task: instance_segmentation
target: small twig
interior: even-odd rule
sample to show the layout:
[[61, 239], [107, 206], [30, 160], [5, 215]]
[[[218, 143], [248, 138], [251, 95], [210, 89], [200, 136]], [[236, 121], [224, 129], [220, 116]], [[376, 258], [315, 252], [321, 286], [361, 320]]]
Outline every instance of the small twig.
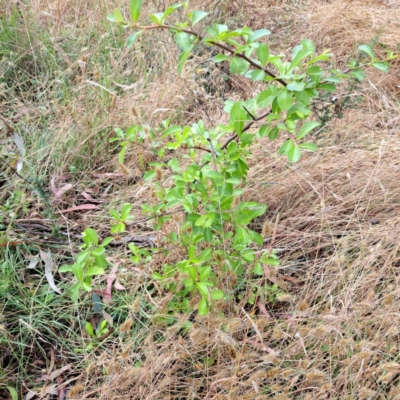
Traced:
[[112, 326], [106, 333], [101, 336], [93, 338], [95, 339], [93, 340], [99, 341], [103, 341], [109, 337], [110, 335], [114, 333], [115, 330]]
[[9, 135], [11, 138], [14, 133], [14, 131], [10, 124], [8, 123], [6, 119], [4, 119], [1, 115], [0, 118], [3, 122], [7, 130], [8, 137]]
[[251, 112], [243, 105], [242, 106], [244, 109], [250, 116], [254, 121], [255, 119], [255, 118]]
[[215, 170], [217, 170], [217, 165], [215, 149], [214, 148], [212, 142], [210, 138], [207, 138], [208, 141], [210, 145], [211, 151], [211, 152], [213, 159]]
[[[255, 121], [256, 122], [261, 120], [270, 114], [271, 114], [271, 110], [269, 110], [269, 111], [262, 114], [257, 117], [255, 117], [252, 119], [254, 120], [249, 122], [243, 127], [242, 132], [244, 132], [251, 128]], [[231, 141], [235, 140], [238, 136], [238, 134], [235, 134], [230, 138], [221, 146], [221, 150], [224, 150], [228, 146]]]
[[136, 221], [135, 220], [133, 225], [140, 223], [146, 222], [159, 217], [185, 211], [182, 209], [178, 209], [178, 210], [167, 212], [162, 213], [158, 215], [153, 216], [143, 219]]
[[267, 347], [264, 344], [263, 338], [258, 328], [254, 322], [246, 312], [243, 307], [240, 307], [242, 311], [247, 318], [250, 322], [253, 327], [254, 330], [259, 338], [260, 341], [263, 347]]
[[[267, 75], [271, 77], [286, 87], [287, 83], [283, 80], [277, 77], [273, 72], [257, 63], [242, 53], [236, 53], [236, 50], [217, 42], [213, 41], [207, 41], [211, 44], [230, 53], [230, 54], [240, 58], [246, 61], [256, 69], [264, 71]], [[136, 26], [136, 25], [132, 27], [139, 30], [165, 29], [175, 29], [176, 31], [183, 32], [196, 37], [201, 41], [204, 41], [205, 38], [199, 34], [193, 31], [168, 25], [162, 25], [140, 26]]]
[[212, 153], [212, 151], [208, 149], [200, 147], [201, 146], [190, 146], [186, 148], [191, 149], [196, 149], [207, 152]]
[[14, 174], [18, 176], [18, 177], [24, 181], [33, 188], [35, 188], [35, 186], [30, 182], [22, 176], [19, 173], [13, 166], [11, 166], [1, 155], [0, 158], [3, 162], [6, 165], [11, 169]]

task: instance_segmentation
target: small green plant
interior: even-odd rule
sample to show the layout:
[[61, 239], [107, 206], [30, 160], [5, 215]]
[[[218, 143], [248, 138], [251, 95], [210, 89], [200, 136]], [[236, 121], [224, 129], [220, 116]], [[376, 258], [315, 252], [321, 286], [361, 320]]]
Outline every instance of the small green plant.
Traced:
[[88, 292], [92, 291], [91, 283], [92, 279], [92, 276], [104, 274], [106, 268], [108, 264], [104, 254], [105, 252], [105, 246], [112, 241], [111, 237], [104, 239], [100, 245], [97, 232], [93, 228], [88, 228], [82, 233], [83, 243], [80, 248], [83, 250], [76, 256], [75, 263], [71, 265], [65, 265], [60, 267], [59, 272], [72, 272], [77, 281], [70, 289], [71, 294], [71, 298], [75, 303], [78, 299], [80, 290], [83, 289]]
[[[263, 244], [263, 236], [250, 228], [250, 222], [266, 213], [266, 206], [252, 201], [241, 201], [248, 170], [247, 158], [252, 144], [264, 136], [272, 140], [283, 136], [278, 152], [291, 162], [298, 162], [303, 151], [317, 151], [317, 146], [306, 138], [322, 124], [313, 118], [312, 105], [328, 93], [333, 93], [342, 80], [363, 80], [363, 67], [372, 66], [382, 71], [388, 71], [388, 62], [396, 57], [389, 51], [385, 61], [376, 58], [370, 45], [363, 45], [358, 48], [365, 56], [362, 62], [354, 60], [344, 72], [325, 67], [333, 55], [327, 50], [317, 55], [312, 40], [304, 40], [292, 50], [290, 59], [281, 54], [273, 54], [265, 40], [270, 33], [267, 29], [253, 30], [246, 26], [232, 31], [222, 23], [204, 26], [201, 33], [193, 30], [209, 14], [203, 11], [189, 11], [187, 2], [172, 5], [164, 11], [151, 15], [151, 24], [139, 23], [142, 0], [130, 0], [131, 21], [126, 21], [121, 11], [116, 9], [107, 19], [135, 32], [126, 40], [129, 47], [145, 32], [155, 30], [169, 30], [181, 52], [178, 63], [178, 72], [182, 71], [199, 41], [220, 51], [214, 57], [214, 63], [228, 63], [230, 74], [237, 74], [259, 83], [261, 90], [258, 95], [245, 101], [226, 101], [224, 111], [229, 114], [229, 123], [208, 127], [201, 120], [190, 126], [171, 125], [167, 119], [156, 130], [146, 126], [133, 125], [125, 132], [118, 128], [112, 141], [119, 141], [121, 148], [118, 158], [122, 165], [127, 147], [131, 143], [142, 145], [147, 138], [152, 143], [151, 147], [158, 160], [149, 165], [153, 168], [145, 173], [144, 179], [152, 182], [153, 193], [157, 199], [154, 204], [142, 205], [143, 214], [154, 221], [153, 228], [161, 233], [161, 243], [167, 255], [171, 248], [180, 247], [186, 249], [185, 256], [174, 264], [165, 264], [160, 270], [153, 273], [153, 278], [174, 295], [168, 306], [171, 313], [192, 311], [195, 307], [204, 316], [216, 300], [233, 299], [233, 294], [222, 290], [226, 277], [234, 275], [241, 279], [248, 274], [263, 275], [264, 265], [279, 265], [275, 252], [257, 252]], [[64, 270], [74, 272], [79, 281], [74, 287], [74, 293], [81, 286], [90, 291], [89, 276], [103, 270], [105, 264], [103, 243], [99, 248], [94, 234], [86, 235], [86, 247], [94, 247], [79, 254], [75, 265]], [[113, 233], [123, 232], [131, 209], [130, 204], [125, 204], [120, 214], [113, 210], [111, 214], [117, 222], [112, 228]], [[144, 250], [130, 244], [132, 263], [145, 263], [151, 260], [151, 250]], [[177, 213], [184, 215], [178, 230], [164, 235], [163, 226]], [[167, 187], [161, 180], [165, 170], [172, 172], [173, 185]], [[172, 25], [165, 23], [180, 8], [183, 20]], [[184, 165], [176, 158], [170, 157], [178, 148], [187, 153]], [[271, 287], [267, 294], [269, 301], [274, 301], [278, 293], [278, 287]], [[261, 124], [254, 130], [255, 123]]]
[[87, 347], [87, 350], [92, 350], [94, 346], [94, 344], [93, 340], [99, 339], [99, 338], [108, 333], [108, 328], [107, 326], [108, 324], [106, 320], [101, 320], [98, 325], [99, 326], [95, 327], [89, 322], [86, 323], [85, 328], [85, 329], [89, 336], [93, 339], [89, 344]]
[[134, 216], [129, 215], [132, 209], [132, 204], [128, 203], [124, 203], [121, 208], [121, 212], [119, 214], [116, 210], [112, 209], [108, 212], [112, 215], [116, 222], [116, 224], [111, 225], [111, 233], [113, 234], [117, 234], [125, 232], [126, 227], [125, 222], [134, 219]]

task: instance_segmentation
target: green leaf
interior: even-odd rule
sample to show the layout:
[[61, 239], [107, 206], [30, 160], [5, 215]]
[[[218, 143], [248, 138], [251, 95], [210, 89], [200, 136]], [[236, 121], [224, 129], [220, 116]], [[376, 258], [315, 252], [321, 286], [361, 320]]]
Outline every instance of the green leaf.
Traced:
[[224, 292], [221, 290], [215, 290], [211, 291], [210, 295], [212, 300], [219, 300], [224, 298]]
[[312, 66], [306, 69], [306, 73], [310, 75], [322, 76], [323, 75], [323, 71], [322, 71], [321, 67], [317, 66]]
[[278, 127], [274, 127], [268, 134], [268, 137], [271, 141], [276, 139], [279, 133], [279, 129]]
[[212, 233], [211, 228], [204, 228], [204, 238], [205, 242], [210, 243], [212, 242]]
[[213, 60], [215, 63], [219, 63], [230, 59], [230, 57], [226, 55], [222, 54], [219, 54], [214, 57], [213, 56]]
[[203, 281], [207, 279], [212, 274], [212, 270], [210, 266], [205, 266], [200, 268], [199, 267], [200, 275], [200, 280]]
[[[163, 134], [162, 137], [163, 138], [167, 137], [167, 136], [175, 134], [177, 132], [182, 132], [182, 127], [178, 125], [173, 125], [166, 129]], [[177, 136], [176, 134], [175, 136]]]
[[74, 284], [70, 289], [71, 296], [71, 300], [75, 303], [77, 302], [79, 295], [79, 291], [81, 286], [81, 282], [78, 282]]
[[198, 258], [199, 262], [209, 261], [208, 260], [210, 259], [211, 253], [212, 252], [211, 248], [207, 248], [203, 250], [197, 258]]
[[114, 217], [115, 219], [119, 221], [120, 219], [120, 215], [116, 210], [112, 209], [110, 210], [109, 211], [110, 215]]
[[325, 80], [323, 81], [337, 83], [341, 83], [341, 80], [339, 78], [333, 77], [328, 77], [323, 79]]
[[128, 37], [127, 42], [127, 46], [128, 48], [131, 47], [134, 42], [143, 32], [144, 31], [138, 31]]
[[287, 90], [285, 88], [280, 90], [278, 96], [277, 95], [277, 100], [278, 104], [281, 109], [286, 111], [290, 109], [293, 103], [293, 97], [292, 93]]
[[230, 73], [232, 74], [236, 73], [239, 75], [243, 75], [247, 70], [249, 66], [248, 62], [239, 57], [236, 56], [232, 58], [230, 66]]
[[199, 184], [195, 184], [194, 187], [196, 190], [197, 191], [204, 195], [208, 195], [208, 193], [206, 189], [203, 185]]
[[125, 224], [123, 222], [119, 222], [119, 223], [112, 225], [110, 230], [111, 234], [116, 234], [125, 232], [125, 228], [126, 228]]
[[203, 316], [208, 314], [208, 304], [207, 300], [203, 297], [200, 301], [198, 307], [198, 314]]
[[266, 260], [266, 264], [274, 266], [278, 266], [280, 265], [279, 261], [276, 256], [272, 256], [270, 257]]
[[246, 111], [243, 107], [243, 106], [242, 102], [236, 102], [232, 107], [230, 113], [230, 123], [233, 125], [236, 132], [239, 136], [241, 134], [244, 126], [244, 123], [247, 119], [248, 115]]
[[284, 142], [279, 149], [278, 152], [281, 155], [287, 155], [288, 151], [290, 150], [293, 145], [293, 141], [294, 140], [290, 139]]
[[177, 44], [181, 50], [186, 51], [190, 49], [193, 43], [192, 40], [191, 35], [185, 32], [178, 32], [174, 35], [174, 39]]
[[314, 57], [315, 51], [315, 46], [314, 42], [310, 39], [305, 39], [301, 41], [301, 43], [305, 49], [309, 50], [311, 58], [312, 57]]
[[130, 12], [132, 20], [134, 23], [138, 21], [140, 14], [142, 6], [142, 0], [130, 0]]
[[93, 327], [90, 322], [87, 322], [85, 325], [85, 329], [89, 336], [94, 337], [95, 337], [95, 335]]
[[214, 24], [215, 33], [216, 33], [218, 38], [220, 38], [222, 34], [228, 32], [228, 26], [224, 24]]
[[265, 43], [261, 43], [257, 49], [256, 52], [258, 58], [262, 66], [264, 66], [267, 64], [269, 56], [269, 48]]
[[317, 89], [320, 90], [325, 90], [329, 92], [335, 92], [336, 90], [336, 86], [334, 84], [330, 83], [322, 83], [324, 84], [320, 84]]
[[99, 255], [101, 256], [94, 256], [95, 260], [95, 265], [104, 269], [105, 268], [106, 268], [108, 264], [106, 259], [105, 259], [104, 255]]
[[302, 148], [312, 151], [317, 151], [317, 147], [314, 143], [308, 142], [307, 143], [303, 143], [298, 146], [301, 148]]
[[257, 97], [257, 103], [258, 107], [263, 108], [265, 108], [272, 104], [273, 100], [276, 98], [277, 92], [277, 88], [274, 86], [270, 85], [267, 90], [261, 91]]
[[92, 288], [88, 282], [85, 281], [90, 280], [90, 277], [88, 277], [84, 279], [87, 280], [82, 282], [81, 283], [81, 284], [84, 290], [88, 292], [92, 291]]
[[363, 45], [361, 45], [357, 48], [361, 51], [365, 53], [372, 59], [375, 57], [372, 49], [369, 45], [365, 44]]
[[193, 43], [190, 48], [186, 51], [180, 54], [179, 58], [178, 71], [179, 75], [181, 73], [184, 66], [194, 47], [195, 47], [195, 43]]
[[121, 149], [118, 155], [118, 161], [120, 164], [124, 164], [124, 160], [125, 154], [127, 148], [127, 144], [125, 142], [121, 147]]
[[250, 78], [254, 81], [258, 81], [262, 80], [265, 76], [265, 72], [262, 70], [252, 70], [250, 73]]
[[132, 209], [132, 204], [130, 203], [124, 203], [121, 208], [121, 219], [122, 221], [126, 220]]
[[112, 22], [120, 23], [124, 23], [124, 19], [120, 10], [119, 9], [115, 9], [114, 12], [114, 14], [107, 16], [107, 19], [111, 21]]
[[206, 228], [212, 227], [211, 226], [215, 218], [215, 213], [207, 213], [196, 220], [195, 225], [196, 226], [202, 226]]
[[223, 179], [223, 175], [219, 172], [214, 170], [210, 170], [206, 172], [205, 176], [209, 177], [210, 179], [217, 180], [221, 180]]
[[384, 62], [375, 62], [377, 63], [373, 63], [372, 66], [381, 71], [387, 73], [389, 70], [388, 65]]
[[83, 241], [84, 241], [86, 245], [93, 244], [98, 245], [98, 235], [96, 231], [94, 229], [90, 228], [86, 228], [83, 233], [82, 235], [83, 237]]
[[72, 272], [73, 270], [73, 269], [72, 265], [64, 265], [60, 267], [59, 267], [58, 271], [61, 273]]
[[349, 73], [354, 77], [360, 82], [364, 80], [365, 78], [365, 73], [361, 69], [355, 70], [354, 70]]
[[234, 245], [244, 245], [248, 244], [251, 240], [248, 233], [246, 229], [239, 226], [240, 225], [235, 225], [235, 232], [236, 232], [234, 236]]
[[196, 281], [195, 286], [199, 291], [203, 297], [207, 298], [209, 293], [208, 286], [203, 282], [197, 282]]
[[273, 56], [269, 58], [269, 62], [273, 64], [276, 67], [280, 74], [283, 74], [284, 72], [284, 67], [282, 62], [281, 59], [284, 56], [279, 55], [277, 56]]
[[114, 15], [117, 19], [117, 22], [119, 22], [123, 23], [124, 21], [123, 15], [122, 14], [120, 10], [119, 9], [115, 9], [114, 11]]
[[90, 258], [91, 252], [90, 250], [86, 250], [84, 251], [79, 253], [76, 258], [76, 264], [82, 264], [86, 263], [86, 261]]
[[105, 270], [102, 268], [96, 265], [94, 265], [90, 267], [85, 271], [85, 275], [89, 276], [100, 275], [104, 274]]
[[315, 128], [321, 125], [319, 122], [313, 121], [308, 121], [304, 123], [297, 136], [296, 139], [299, 140], [303, 138], [305, 136], [311, 131]]
[[104, 254], [105, 252], [105, 248], [103, 246], [99, 246], [99, 247], [95, 249], [92, 251], [92, 255], [95, 257], [98, 257]]
[[241, 250], [240, 254], [243, 259], [248, 262], [253, 262], [255, 257], [254, 254], [254, 250], [250, 249], [246, 249], [242, 251]]
[[[236, 185], [240, 184], [241, 180], [242, 179], [236, 178], [227, 178], [225, 182], [227, 183], [231, 183], [235, 185]], [[230, 194], [231, 196], [231, 193]]]
[[145, 181], [149, 181], [153, 179], [156, 175], [156, 171], [154, 170], [149, 170], [151, 171], [147, 171], [144, 175], [143, 178]]
[[253, 270], [253, 273], [257, 275], [264, 275], [264, 271], [262, 265], [260, 263], [256, 263]]
[[312, 54], [312, 50], [307, 48], [303, 48], [303, 45], [298, 45], [294, 50], [292, 54], [292, 61], [289, 67], [289, 71], [292, 71], [292, 69], [300, 64], [302, 60], [303, 60], [308, 56]]
[[293, 163], [298, 161], [299, 160], [301, 156], [301, 152], [299, 146], [297, 145], [293, 145], [289, 150], [287, 154], [289, 161]]
[[307, 106], [311, 104], [311, 100], [306, 91], [301, 91], [299, 92], [295, 91], [294, 93], [294, 97], [295, 95], [297, 101], [302, 103]]
[[325, 50], [322, 54], [310, 60], [309, 59], [308, 65], [311, 65], [317, 63], [315, 62], [325, 61], [329, 61], [329, 59], [334, 55], [330, 53], [329, 54], [329, 50]]
[[10, 386], [7, 386], [7, 390], [8, 390], [11, 396], [12, 400], [18, 400], [18, 394], [15, 388]]
[[154, 22], [159, 25], [160, 23], [161, 25], [161, 19], [162, 21], [163, 13], [161, 12], [160, 12], [150, 15], [150, 17], [152, 20]]
[[264, 214], [266, 210], [266, 205], [260, 204], [253, 202], [245, 202], [239, 204], [238, 209], [234, 216], [234, 221], [241, 225], [247, 225], [255, 218]]
[[191, 20], [192, 26], [193, 26], [208, 15], [209, 13], [202, 11], [193, 11], [191, 18]]
[[264, 137], [268, 134], [270, 130], [270, 126], [268, 125], [264, 125], [262, 126], [261, 126], [258, 133], [260, 137]]
[[265, 36], [270, 35], [271, 32], [269, 30], [265, 29], [259, 29], [261, 30], [257, 30], [250, 35], [248, 42], [249, 43], [253, 42]]
[[290, 91], [303, 91], [305, 86], [304, 82], [298, 82], [294, 81], [296, 82], [292, 82], [287, 85], [287, 89]]
[[104, 247], [106, 246], [113, 241], [113, 238], [112, 237], [108, 237], [102, 240], [104, 241], [101, 242], [101, 246]]
[[162, 19], [161, 17], [161, 22], [162, 22], [172, 13], [177, 9], [181, 7], [183, 5], [176, 3], [167, 8], [163, 14]]

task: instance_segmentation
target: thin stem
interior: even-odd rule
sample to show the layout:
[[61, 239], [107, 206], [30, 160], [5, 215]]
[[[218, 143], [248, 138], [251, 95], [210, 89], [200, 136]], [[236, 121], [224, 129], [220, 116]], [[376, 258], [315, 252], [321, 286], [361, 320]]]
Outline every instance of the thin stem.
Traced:
[[[255, 68], [263, 71], [269, 76], [273, 78], [284, 86], [286, 87], [287, 83], [283, 80], [277, 77], [273, 72], [257, 63], [242, 53], [238, 53], [233, 49], [220, 43], [214, 41], [208, 40], [207, 42], [215, 46], [228, 52], [233, 55], [238, 57], [246, 61]], [[153, 25], [149, 26], [134, 26], [134, 28], [141, 30], [164, 29], [176, 29], [177, 31], [184, 32], [188, 34], [196, 37], [200, 40], [203, 41], [205, 38], [199, 34], [191, 30], [167, 25]]]
[[[249, 122], [243, 127], [242, 132], [244, 132], [248, 130], [254, 123], [261, 120], [270, 114], [271, 114], [271, 110], [268, 111], [256, 117], [253, 117], [253, 120]], [[228, 146], [231, 141], [235, 140], [238, 136], [238, 134], [235, 134], [227, 140], [221, 147], [221, 150], [224, 150]], [[202, 168], [204, 166], [203, 164]]]

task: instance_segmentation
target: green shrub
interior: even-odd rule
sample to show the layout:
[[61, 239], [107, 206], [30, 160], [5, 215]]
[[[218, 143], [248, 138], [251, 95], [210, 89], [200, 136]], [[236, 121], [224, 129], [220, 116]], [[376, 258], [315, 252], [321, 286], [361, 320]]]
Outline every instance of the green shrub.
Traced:
[[[197, 43], [201, 42], [218, 50], [214, 58], [215, 63], [229, 63], [229, 72], [260, 83], [262, 90], [256, 97], [241, 101], [226, 101], [224, 110], [229, 114], [229, 123], [207, 127], [201, 120], [191, 126], [171, 125], [167, 119], [159, 128], [134, 125], [125, 131], [116, 128], [116, 137], [110, 140], [120, 142], [119, 162], [123, 165], [125, 152], [131, 143], [142, 143], [147, 137], [152, 143], [152, 150], [160, 161], [151, 163], [152, 169], [145, 173], [144, 180], [152, 182], [153, 191], [158, 200], [155, 205], [143, 205], [143, 214], [149, 219], [154, 219], [154, 230], [160, 231], [176, 212], [185, 215], [178, 231], [163, 236], [159, 244], [167, 254], [170, 248], [184, 248], [186, 256], [174, 265], [165, 264], [160, 271], [153, 273], [153, 278], [174, 295], [168, 306], [170, 312], [190, 312], [197, 307], [199, 314], [206, 315], [214, 301], [233, 298], [234, 294], [224, 290], [226, 277], [235, 275], [237, 283], [248, 270], [256, 276], [264, 274], [264, 265], [278, 265], [278, 260], [272, 249], [263, 249], [263, 237], [249, 227], [252, 221], [266, 212], [265, 204], [240, 201], [249, 168], [247, 158], [251, 145], [266, 136], [272, 141], [284, 135], [285, 139], [277, 151], [291, 162], [298, 162], [303, 151], [317, 151], [317, 146], [307, 138], [321, 125], [313, 118], [312, 105], [328, 93], [333, 93], [343, 80], [362, 81], [364, 67], [371, 65], [382, 71], [388, 71], [388, 61], [395, 57], [389, 52], [386, 60], [381, 61], [376, 58], [370, 45], [362, 45], [358, 49], [367, 55], [368, 62], [352, 61], [345, 72], [327, 68], [332, 55], [327, 50], [317, 55], [312, 40], [303, 40], [292, 50], [290, 60], [279, 54], [273, 54], [264, 40], [270, 33], [267, 29], [253, 30], [247, 27], [231, 31], [226, 25], [214, 24], [203, 27], [201, 34], [193, 30], [208, 14], [203, 11], [189, 11], [187, 3], [171, 5], [165, 11], [151, 15], [152, 25], [138, 23], [142, 4], [141, 0], [132, 0], [130, 4], [131, 21], [127, 22], [118, 9], [107, 19], [135, 32], [128, 38], [127, 45], [131, 46], [142, 34], [156, 30], [169, 30], [181, 52], [177, 68], [181, 72]], [[131, 262], [146, 264], [152, 257], [152, 249], [143, 250], [132, 244], [130, 248], [132, 252]], [[123, 232], [130, 208], [126, 204], [120, 214], [113, 210], [112, 215], [117, 222], [112, 228], [113, 232]], [[166, 24], [167, 18], [179, 9], [183, 10], [184, 20], [173, 25]], [[162, 177], [165, 171], [172, 172], [173, 186], [168, 188], [163, 184]], [[184, 165], [176, 158], [170, 156], [179, 149], [185, 152]], [[272, 302], [277, 295], [277, 287], [271, 287], [268, 296]], [[256, 121], [262, 125], [254, 130]], [[254, 292], [251, 301], [256, 302]]]

